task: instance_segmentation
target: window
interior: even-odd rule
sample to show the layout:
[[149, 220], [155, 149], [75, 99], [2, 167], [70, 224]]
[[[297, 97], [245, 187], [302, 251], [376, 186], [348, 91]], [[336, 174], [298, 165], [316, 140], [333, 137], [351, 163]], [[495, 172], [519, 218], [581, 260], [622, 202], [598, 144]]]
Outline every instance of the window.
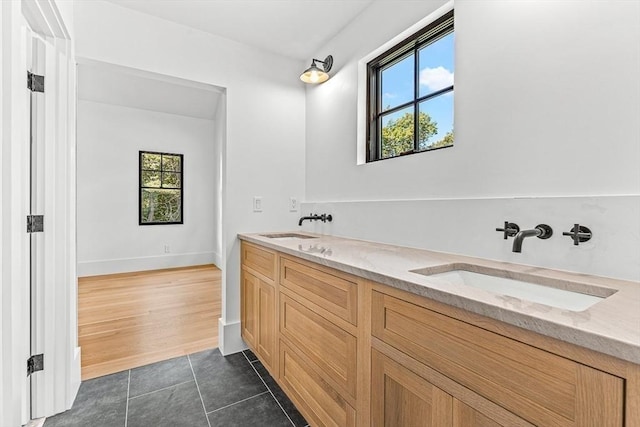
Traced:
[[183, 224], [183, 155], [164, 153], [139, 151], [139, 181], [140, 185], [139, 200], [139, 225], [170, 224]]
[[419, 152], [452, 146], [454, 137], [453, 121], [454, 65], [454, 33], [453, 10], [423, 29], [367, 63], [367, 161], [374, 161]]

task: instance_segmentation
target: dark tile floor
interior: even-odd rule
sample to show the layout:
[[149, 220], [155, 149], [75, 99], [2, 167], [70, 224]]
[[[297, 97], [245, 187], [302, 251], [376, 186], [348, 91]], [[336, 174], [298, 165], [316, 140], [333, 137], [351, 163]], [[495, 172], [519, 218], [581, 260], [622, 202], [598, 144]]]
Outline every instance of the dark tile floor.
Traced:
[[308, 424], [268, 373], [265, 368], [249, 350], [225, 357], [216, 349], [189, 355], [82, 382], [77, 398], [71, 410], [47, 419], [44, 427], [73, 427], [77, 426], [112, 427], [198, 427], [235, 426], [304, 427]]

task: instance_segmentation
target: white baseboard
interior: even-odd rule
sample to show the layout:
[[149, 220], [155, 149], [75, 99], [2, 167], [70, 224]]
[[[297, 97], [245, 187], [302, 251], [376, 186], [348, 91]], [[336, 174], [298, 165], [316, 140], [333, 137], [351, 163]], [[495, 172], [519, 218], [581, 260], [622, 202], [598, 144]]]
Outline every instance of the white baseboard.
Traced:
[[222, 355], [227, 355], [237, 353], [248, 348], [247, 346], [241, 337], [241, 325], [240, 321], [225, 324], [221, 317], [219, 320], [219, 349]]
[[187, 266], [209, 264], [215, 263], [216, 258], [221, 258], [213, 252], [200, 252], [196, 253], [170, 254], [156, 256], [103, 260], [86, 261], [78, 262], [78, 277], [132, 272], [139, 271], [144, 271]]
[[68, 406], [67, 410], [71, 408], [79, 390], [81, 382], [81, 347], [76, 347], [74, 350], [74, 357], [71, 368], [70, 373], [70, 378], [69, 399]]
[[218, 268], [223, 269], [223, 259], [221, 255], [219, 253], [215, 252], [213, 253], [214, 257], [214, 263]]
[[46, 417], [42, 417], [44, 418], [34, 419], [30, 420], [24, 427], [43, 427], [46, 420]]

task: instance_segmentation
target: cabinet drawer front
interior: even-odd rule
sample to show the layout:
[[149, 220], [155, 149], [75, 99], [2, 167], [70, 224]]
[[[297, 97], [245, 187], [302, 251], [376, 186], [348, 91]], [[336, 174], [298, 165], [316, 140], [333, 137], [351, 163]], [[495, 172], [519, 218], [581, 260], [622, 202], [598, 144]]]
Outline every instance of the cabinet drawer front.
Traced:
[[283, 257], [281, 261], [280, 280], [281, 285], [290, 289], [312, 302], [354, 325], [357, 325], [357, 285], [355, 280], [344, 274], [328, 268], [317, 268]]
[[261, 274], [271, 280], [275, 280], [276, 262], [276, 256], [275, 252], [256, 246], [246, 242], [242, 242], [241, 249], [241, 264]]
[[348, 427], [355, 426], [356, 417], [354, 408], [318, 374], [310, 368], [310, 363], [285, 343], [280, 341], [280, 381], [283, 388], [299, 408], [311, 425], [318, 426]]
[[315, 362], [318, 366], [338, 388], [355, 398], [356, 392], [356, 377], [357, 339], [353, 336], [328, 320], [299, 303], [281, 293], [280, 310], [280, 332], [307, 356]]
[[[467, 405], [463, 402], [457, 399], [453, 399], [453, 427], [510, 427], [514, 424], [501, 423], [495, 420], [478, 410]], [[524, 420], [522, 423], [526, 423]]]
[[537, 425], [580, 426], [622, 426], [623, 380], [569, 360], [430, 310], [375, 291], [372, 298], [372, 334], [388, 344], [525, 419]]

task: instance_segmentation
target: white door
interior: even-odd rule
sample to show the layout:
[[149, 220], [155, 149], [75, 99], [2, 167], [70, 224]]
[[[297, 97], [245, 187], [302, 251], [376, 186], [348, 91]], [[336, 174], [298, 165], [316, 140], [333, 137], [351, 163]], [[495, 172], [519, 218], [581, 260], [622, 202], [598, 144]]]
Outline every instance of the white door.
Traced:
[[[80, 383], [80, 351], [77, 345], [75, 249], [75, 71], [70, 37], [54, 1], [40, 1], [0, 0], [0, 90], [0, 192], [2, 199], [0, 220], [0, 427], [17, 427], [33, 418], [52, 415], [70, 408]], [[45, 92], [32, 93], [28, 86], [27, 70], [31, 70], [44, 75]], [[27, 359], [33, 353], [44, 353], [44, 370], [27, 377]], [[27, 233], [27, 217], [32, 214], [44, 214], [44, 233]]]
[[75, 249], [75, 148], [72, 142], [75, 137], [75, 125], [67, 117], [76, 113], [73, 104], [74, 80], [73, 65], [64, 49], [52, 38], [32, 33], [29, 56], [31, 72], [36, 76], [43, 76], [44, 88], [39, 88], [38, 77], [34, 77], [30, 98], [31, 113], [30, 178], [30, 201], [31, 215], [43, 217], [43, 231], [30, 233], [30, 262], [31, 352], [33, 356], [43, 355], [43, 370], [33, 373], [30, 378], [30, 417], [35, 418], [54, 415], [69, 408], [74, 399], [80, 377], [79, 364], [79, 351], [77, 347]]
[[42, 317], [41, 313], [44, 306], [44, 266], [45, 256], [44, 247], [48, 232], [44, 227], [45, 201], [45, 144], [48, 139], [45, 130], [45, 96], [44, 85], [46, 69], [46, 52], [47, 46], [46, 41], [28, 31], [27, 52], [30, 107], [30, 137], [29, 174], [30, 178], [29, 207], [32, 228], [29, 233], [30, 262], [30, 351], [35, 371], [29, 375], [30, 401], [30, 418], [37, 418], [45, 414], [37, 403], [43, 392], [43, 384], [42, 377], [47, 374], [39, 368], [44, 368], [44, 343], [42, 335], [44, 328], [41, 322]]

